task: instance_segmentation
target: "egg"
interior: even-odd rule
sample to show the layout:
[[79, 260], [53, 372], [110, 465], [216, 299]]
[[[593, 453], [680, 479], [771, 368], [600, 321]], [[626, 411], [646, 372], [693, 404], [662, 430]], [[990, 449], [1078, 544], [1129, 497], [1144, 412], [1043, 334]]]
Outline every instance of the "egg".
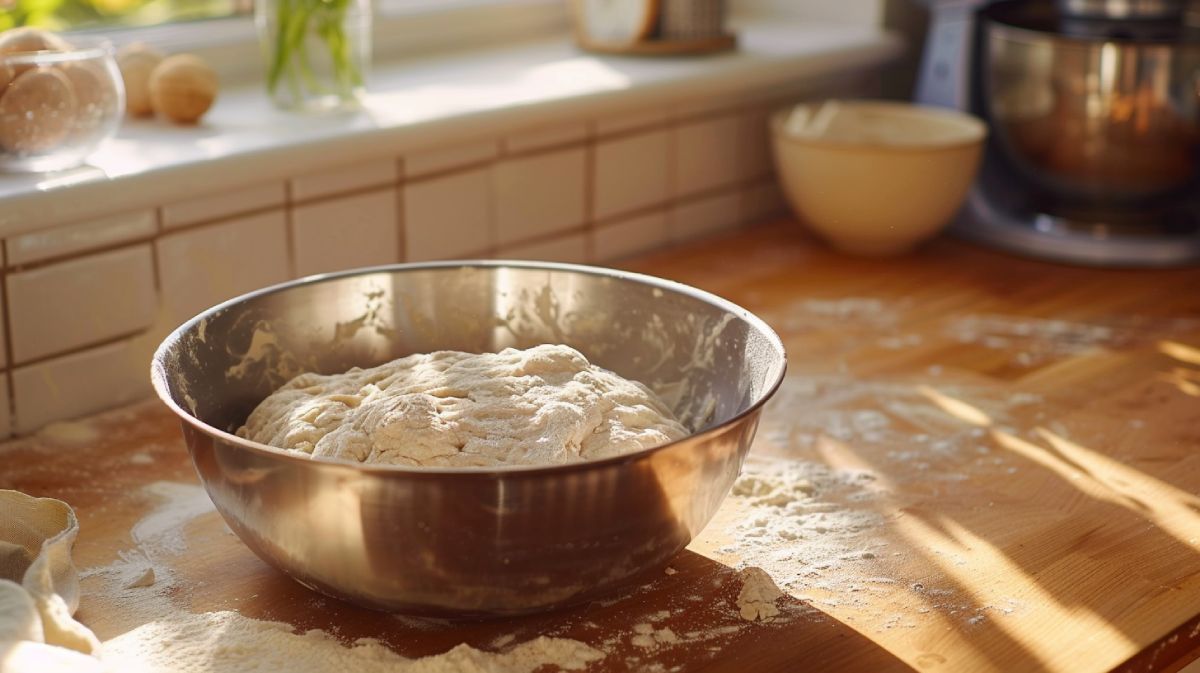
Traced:
[[[30, 27], [21, 27], [8, 30], [0, 34], [0, 56], [43, 51], [66, 51], [71, 49], [70, 43], [52, 32]], [[36, 67], [33, 63], [11, 63], [7, 66], [11, 71], [12, 78]]]
[[82, 136], [88, 136], [100, 126], [117, 115], [120, 99], [115, 83], [103, 64], [95, 61], [79, 61], [63, 64], [61, 70], [70, 81], [77, 100], [77, 110], [75, 120], [75, 134]]
[[156, 113], [176, 123], [185, 124], [194, 124], [208, 111], [216, 97], [218, 85], [216, 72], [201, 59], [193, 55], [179, 54], [167, 58], [153, 70], [150, 80], [150, 97], [153, 108]]
[[31, 27], [21, 27], [8, 30], [0, 34], [0, 54], [7, 54], [42, 51], [68, 51], [71, 47], [70, 43], [61, 37], [49, 31]]
[[70, 79], [59, 70], [45, 67], [25, 71], [17, 76], [0, 99], [0, 148], [14, 153], [36, 153], [51, 150], [62, 142], [73, 128], [78, 104]]
[[4, 61], [0, 60], [0, 96], [2, 96], [7, 87], [15, 77], [14, 69]]
[[153, 115], [153, 107], [151, 103], [149, 83], [151, 74], [164, 58], [163, 53], [143, 43], [134, 43], [121, 48], [118, 52], [116, 58], [124, 83], [126, 102], [126, 109], [130, 116], [139, 117], [147, 117]]

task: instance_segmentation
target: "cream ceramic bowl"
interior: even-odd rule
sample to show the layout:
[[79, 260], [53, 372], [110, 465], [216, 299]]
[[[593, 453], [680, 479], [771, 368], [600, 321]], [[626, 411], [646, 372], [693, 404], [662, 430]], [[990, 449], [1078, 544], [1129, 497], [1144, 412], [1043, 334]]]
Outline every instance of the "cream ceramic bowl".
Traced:
[[882, 101], [829, 101], [793, 107], [776, 113], [771, 120], [775, 162], [786, 197], [799, 218], [837, 249], [855, 255], [884, 256], [904, 253], [939, 232], [958, 211], [976, 174], [988, 127], [976, 117], [953, 110]]

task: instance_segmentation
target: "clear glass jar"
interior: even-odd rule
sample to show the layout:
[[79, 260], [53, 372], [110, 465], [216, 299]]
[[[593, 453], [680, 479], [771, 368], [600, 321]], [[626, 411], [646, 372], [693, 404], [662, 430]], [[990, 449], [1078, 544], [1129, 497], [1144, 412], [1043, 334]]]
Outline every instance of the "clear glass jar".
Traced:
[[365, 88], [371, 57], [371, 0], [255, 0], [255, 18], [266, 66], [265, 77], [268, 94], [278, 107], [291, 110], [320, 111], [356, 105]]
[[0, 55], [0, 170], [12, 172], [37, 172], [67, 169], [81, 165], [98, 146], [116, 133], [125, 110], [125, 94], [122, 79], [114, 58], [112, 46], [107, 41], [73, 37], [70, 44], [63, 42], [63, 50], [25, 52]]

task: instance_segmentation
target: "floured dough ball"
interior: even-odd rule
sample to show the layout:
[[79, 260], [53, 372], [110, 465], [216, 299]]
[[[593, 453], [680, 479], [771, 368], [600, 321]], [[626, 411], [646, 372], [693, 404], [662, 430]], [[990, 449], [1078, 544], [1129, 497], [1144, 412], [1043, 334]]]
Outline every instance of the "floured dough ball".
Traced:
[[44, 632], [41, 618], [34, 600], [22, 586], [10, 580], [0, 578], [0, 643], [13, 642], [25, 640], [40, 642], [44, 642]]
[[110, 669], [99, 659], [76, 651], [47, 644], [29, 641], [22, 641], [13, 643], [0, 643], [0, 670], [6, 673], [111, 673]]
[[215, 71], [200, 58], [189, 54], [179, 54], [167, 58], [156, 67], [150, 77], [150, 95], [152, 107], [156, 113], [176, 123], [185, 124], [194, 124], [205, 114], [215, 100], [218, 85]]
[[15, 153], [34, 153], [48, 151], [59, 145], [73, 128], [77, 107], [77, 101], [70, 79], [58, 69], [44, 67], [25, 71], [17, 76], [0, 99], [0, 148]]
[[[0, 56], [45, 51], [66, 51], [71, 49], [70, 43], [54, 33], [37, 28], [27, 27], [21, 27], [8, 30], [0, 34]], [[14, 63], [10, 64], [12, 79], [26, 71], [37, 67], [33, 64], [23, 64]]]
[[264, 400], [251, 414], [237, 434], [254, 441], [323, 458], [371, 463], [434, 467], [477, 467], [563, 464], [630, 453], [683, 438], [688, 434], [666, 405], [650, 388], [589, 363], [581, 353], [565, 345], [541, 345], [523, 351], [514, 349], [481, 354], [446, 351], [408, 356], [370, 369], [355, 369], [340, 375], [301, 374]]
[[153, 115], [153, 108], [151, 104], [149, 83], [151, 74], [154, 70], [165, 58], [163, 53], [143, 43], [134, 43], [121, 48], [118, 52], [116, 58], [123, 79], [126, 96], [126, 108], [129, 115], [136, 117], [147, 117]]

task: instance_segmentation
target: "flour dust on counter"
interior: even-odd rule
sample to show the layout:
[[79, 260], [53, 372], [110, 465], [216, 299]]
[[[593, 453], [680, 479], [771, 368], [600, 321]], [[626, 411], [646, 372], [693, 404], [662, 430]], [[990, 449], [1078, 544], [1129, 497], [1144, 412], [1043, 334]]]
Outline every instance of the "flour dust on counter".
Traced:
[[1157, 342], [1167, 335], [1186, 337], [1200, 331], [1200, 319], [1186, 317], [1168, 318], [1135, 314], [1109, 316], [1081, 321], [999, 313], [962, 313], [932, 316], [920, 313], [921, 299], [914, 293], [900, 296], [846, 296], [826, 298], [804, 298], [761, 313], [762, 317], [787, 332], [803, 334], [837, 333], [842, 351], [874, 347], [889, 351], [895, 351], [952, 344], [971, 346], [1007, 356], [1013, 366], [1027, 369], [1074, 357], [1096, 349], [1116, 349]]
[[[940, 380], [859, 380], [849, 375], [789, 375], [764, 414], [759, 437], [726, 503], [710, 525], [691, 546], [729, 564], [760, 568], [788, 594], [874, 631], [906, 627], [932, 608], [962, 619], [966, 626], [979, 624], [987, 615], [1008, 616], [1021, 610], [1022, 601], [1004, 595], [979, 606], [937, 576], [911, 576], [899, 569], [904, 546], [883, 533], [908, 503], [897, 493], [922, 491], [934, 494], [956, 488], [977, 477], [1004, 479], [1017, 471], [1014, 461], [992, 447], [990, 428], [1017, 434], [1015, 413], [1041, 414], [1043, 399], [1029, 392], [996, 396], [981, 384], [953, 380], [943, 372]], [[920, 595], [919, 608], [897, 601], [892, 612], [860, 612], [899, 592]], [[970, 423], [986, 417], [989, 429]]]
[[171, 566], [172, 557], [188, 553], [187, 525], [200, 518], [217, 514], [200, 486], [170, 482], [156, 482], [145, 487], [140, 495], [157, 503], [130, 531], [136, 547], [120, 554], [111, 564], [81, 571], [86, 591], [101, 592], [128, 615], [131, 629], [102, 643], [102, 658], [110, 668], [125, 673], [249, 673], [287, 670], [296, 673], [329, 673], [346, 670], [368, 673], [447, 673], [468, 670], [531, 673], [549, 665], [566, 671], [581, 670], [604, 654], [581, 642], [565, 638], [535, 637], [495, 653], [460, 645], [440, 655], [418, 659], [403, 658], [378, 641], [364, 638], [346, 645], [329, 632], [314, 629], [299, 633], [289, 624], [248, 618], [231, 609], [193, 614], [179, 597], [188, 590], [176, 577]]
[[[403, 657], [382, 641], [371, 638], [345, 639], [333, 621], [321, 629], [297, 629], [289, 623], [249, 617], [234, 608], [194, 612], [189, 606], [193, 592], [203, 591], [177, 572], [179, 559], [202, 550], [193, 546], [209, 538], [198, 531], [219, 528], [229, 535], [201, 486], [161, 481], [149, 483], [129, 496], [148, 505], [129, 531], [133, 544], [106, 565], [82, 570], [83, 592], [101, 596], [106, 604], [121, 606], [121, 617], [112, 632], [120, 634], [102, 642], [102, 658], [114, 671], [130, 673], [252, 673], [286, 670], [296, 673], [332, 673], [345, 670], [367, 673], [446, 673], [471, 670], [505, 673], [533, 673], [549, 667], [565, 671], [610, 669], [668, 673], [687, 670], [678, 662], [698, 651], [715, 656], [729, 640], [756, 629], [780, 628], [797, 619], [813, 619], [813, 612], [799, 602], [787, 599], [762, 570], [752, 568], [737, 572], [726, 568], [714, 579], [697, 579], [671, 567], [659, 578], [597, 603], [624, 616], [622, 628], [601, 630], [589, 627], [590, 611], [574, 612], [529, 628], [518, 623], [483, 647], [462, 643], [438, 654], [417, 658]], [[725, 600], [713, 601], [685, 594], [652, 609], [644, 608], [647, 594], [662, 591], [661, 582], [714, 581]], [[455, 623], [393, 614], [389, 618], [418, 637], [455, 631]], [[313, 593], [304, 610], [335, 613], [337, 601]]]

